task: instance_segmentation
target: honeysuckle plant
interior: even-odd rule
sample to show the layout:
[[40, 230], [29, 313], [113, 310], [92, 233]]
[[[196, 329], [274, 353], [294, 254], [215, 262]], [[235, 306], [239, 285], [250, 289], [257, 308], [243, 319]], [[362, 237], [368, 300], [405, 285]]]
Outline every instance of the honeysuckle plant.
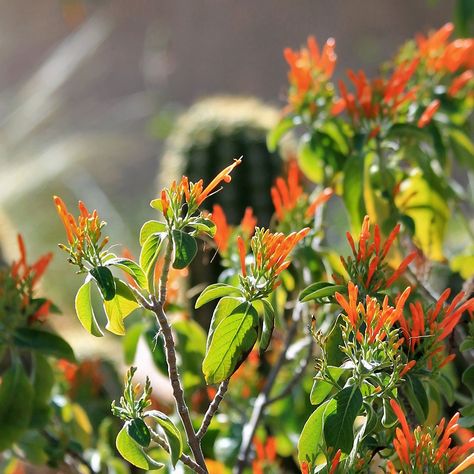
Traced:
[[[43, 399], [16, 421], [19, 431], [0, 430], [0, 446], [7, 448], [6, 462], [33, 456], [26, 448], [35, 428], [48, 444], [48, 461], [102, 474], [158, 470], [205, 473], [366, 473], [460, 473], [474, 464], [473, 416], [474, 269], [469, 266], [469, 243], [461, 255], [443, 244], [450, 212], [467, 228], [467, 240], [472, 239], [472, 220], [464, 210], [473, 209], [468, 188], [455, 181], [450, 168], [457, 166], [472, 180], [474, 149], [468, 131], [472, 102], [474, 44], [471, 39], [450, 39], [452, 25], [406, 43], [376, 78], [368, 79], [363, 71], [348, 73], [349, 81], [331, 82], [336, 63], [335, 40], [329, 39], [321, 49], [313, 36], [300, 51], [285, 49], [284, 56], [290, 67], [288, 99], [281, 121], [268, 136], [268, 147], [275, 149], [283, 135], [293, 130], [298, 150], [268, 191], [276, 211], [267, 228], [260, 225], [249, 207], [238, 225], [230, 225], [223, 205], [205, 210], [205, 201], [214, 193], [223, 192], [246, 162], [244, 157], [232, 161], [208, 183], [191, 181], [185, 176], [163, 188], [151, 202], [157, 218], [144, 223], [137, 235], [141, 251], [137, 260], [127, 249], [120, 253], [104, 234], [105, 221], [79, 201], [79, 216], [73, 216], [58, 196], [53, 200], [66, 232], [66, 243], [59, 245], [84, 279], [74, 301], [79, 322], [93, 337], [122, 336], [127, 371], [121, 396], [108, 396], [103, 365], [96, 361], [75, 362], [69, 345], [42, 327], [52, 303], [36, 296], [35, 286], [50, 257], [28, 266], [20, 239], [21, 258], [5, 272], [1, 268], [0, 421], [10, 423], [21, 402], [13, 398], [10, 381], [22, 393], [30, 393], [52, 370], [54, 380], [43, 393]], [[196, 289], [185, 285], [191, 263], [199, 265], [199, 246], [212, 247], [223, 271], [217, 281], [204, 282]], [[88, 419], [87, 404], [97, 390], [112, 400], [113, 417], [92, 425], [98, 436], [89, 436], [71, 424], [71, 418]], [[152, 387], [153, 373], [143, 374], [142, 350], [149, 350], [153, 367], [167, 383]], [[190, 302], [198, 292], [194, 307], [210, 313], [206, 323], [193, 314]], [[52, 400], [54, 414], [40, 422], [36, 416]], [[339, 251], [346, 231], [347, 251]], [[450, 280], [435, 272], [441, 267]]]

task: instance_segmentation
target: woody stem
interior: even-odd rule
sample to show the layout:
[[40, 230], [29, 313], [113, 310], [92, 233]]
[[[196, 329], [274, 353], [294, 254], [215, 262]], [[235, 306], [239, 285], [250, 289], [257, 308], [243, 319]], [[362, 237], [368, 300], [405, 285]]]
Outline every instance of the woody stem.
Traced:
[[154, 312], [164, 337], [167, 364], [169, 376], [177, 409], [185, 430], [188, 443], [197, 464], [203, 470], [198, 472], [208, 472], [199, 440], [194, 430], [188, 408], [185, 400], [184, 393], [178, 370], [176, 357], [175, 344], [171, 328], [167, 317], [164, 311], [164, 305], [166, 301], [168, 276], [171, 260], [173, 245], [171, 238], [168, 238], [165, 254], [162, 273], [160, 278], [159, 299], [157, 300], [155, 296], [152, 296], [152, 311]]

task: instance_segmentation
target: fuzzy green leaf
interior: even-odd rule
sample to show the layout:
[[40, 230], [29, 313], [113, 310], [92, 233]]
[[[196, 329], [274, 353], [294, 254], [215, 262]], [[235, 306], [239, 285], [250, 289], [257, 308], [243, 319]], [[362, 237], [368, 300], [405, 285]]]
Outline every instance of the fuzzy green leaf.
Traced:
[[139, 307], [139, 305], [135, 299], [134, 295], [127, 285], [118, 279], [116, 279], [116, 287], [117, 289], [115, 297], [109, 301], [104, 301], [104, 309], [107, 316], [108, 322], [106, 329], [115, 334], [120, 335], [125, 335], [124, 319], [133, 311]]
[[106, 262], [108, 266], [114, 266], [124, 271], [132, 277], [141, 288], [146, 289], [147, 287], [147, 279], [141, 267], [137, 263], [132, 260], [124, 258], [114, 258]]
[[148, 238], [153, 234], [160, 233], [166, 233], [167, 227], [165, 223], [154, 220], [151, 220], [144, 223], [140, 231], [139, 242], [142, 247]]
[[213, 300], [227, 296], [236, 296], [240, 294], [239, 289], [233, 286], [223, 283], [216, 283], [210, 285], [204, 289], [197, 299], [195, 306], [196, 309]]
[[143, 450], [130, 436], [127, 432], [126, 426], [124, 426], [116, 437], [116, 446], [118, 451], [126, 461], [139, 468], [146, 470], [155, 470], [163, 468], [164, 464], [156, 462], [149, 456]]
[[174, 256], [173, 267], [177, 269], [182, 269], [186, 267], [191, 263], [195, 256], [198, 250], [197, 245], [195, 238], [184, 232], [179, 230], [173, 230], [173, 238], [175, 254]]
[[162, 428], [168, 441], [171, 453], [171, 458], [173, 466], [176, 466], [177, 463], [182, 454], [183, 450], [183, 443], [180, 431], [178, 429], [171, 420], [171, 419], [164, 414], [156, 410], [147, 411], [147, 415], [153, 417], [161, 428]]
[[224, 318], [217, 327], [214, 333], [209, 349], [203, 362], [203, 372], [208, 384], [219, 383], [232, 375], [248, 354], [253, 347], [257, 339], [258, 319], [258, 314], [254, 307], [245, 302], [233, 310], [231, 314]]
[[81, 324], [89, 333], [97, 337], [104, 336], [98, 324], [92, 307], [91, 296], [91, 280], [88, 280], [80, 287], [76, 295], [75, 304], [76, 313]]
[[336, 410], [327, 417], [324, 427], [324, 433], [327, 446], [339, 449], [345, 453], [349, 453], [352, 449], [354, 441], [354, 431], [353, 427], [355, 419], [358, 415], [363, 403], [363, 398], [359, 388], [355, 386], [347, 387], [338, 392], [334, 398], [336, 402]]
[[[317, 405], [323, 402], [329, 394], [334, 387], [331, 383], [324, 380], [319, 379], [315, 379], [311, 391], [310, 396], [310, 400], [313, 405]], [[343, 367], [328, 366], [327, 369], [331, 377], [337, 382], [345, 370]]]
[[116, 291], [114, 278], [112, 273], [109, 268], [103, 266], [99, 266], [92, 269], [90, 273], [97, 283], [99, 289], [104, 300], [108, 301], [112, 299], [115, 295], [115, 291]]
[[18, 347], [34, 350], [38, 351], [46, 355], [52, 356], [59, 359], [66, 359], [75, 362], [75, 357], [72, 348], [66, 341], [56, 334], [50, 332], [32, 328], [18, 328], [14, 334], [14, 344]]

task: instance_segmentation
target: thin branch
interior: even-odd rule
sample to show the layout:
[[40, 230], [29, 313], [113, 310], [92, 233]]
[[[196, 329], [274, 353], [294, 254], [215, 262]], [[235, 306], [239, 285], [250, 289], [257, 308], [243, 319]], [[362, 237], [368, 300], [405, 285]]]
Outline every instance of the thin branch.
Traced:
[[223, 399], [228, 387], [229, 381], [229, 377], [220, 384], [217, 392], [214, 398], [210, 404], [204, 416], [201, 426], [196, 434], [196, 435], [199, 440], [203, 438], [208, 428], [213, 417], [217, 411], [220, 403]]
[[287, 333], [287, 335], [283, 349], [276, 364], [273, 367], [269, 375], [263, 390], [256, 398], [251, 416], [249, 420], [245, 425], [243, 429], [242, 442], [238, 456], [236, 465], [233, 472], [236, 474], [242, 474], [248, 463], [253, 438], [265, 408], [277, 376], [287, 360], [288, 350], [297, 331], [297, 329], [303, 307], [302, 303], [296, 303], [292, 315], [292, 321]]
[[265, 408], [266, 407], [282, 399], [287, 397], [295, 386], [300, 380], [303, 376], [311, 360], [313, 352], [314, 342], [314, 338], [310, 337], [309, 339], [307, 356], [301, 361], [292, 378], [286, 385], [284, 389], [277, 395], [270, 399], [269, 398], [265, 404]]
[[[192, 469], [199, 474], [205, 474], [208, 472], [201, 467], [193, 460], [187, 455], [183, 453], [179, 459], [186, 465]], [[158, 434], [152, 431], [152, 439], [159, 445], [167, 452], [170, 453], [170, 449], [166, 441]]]
[[167, 363], [169, 376], [177, 409], [185, 430], [189, 446], [194, 456], [196, 462], [203, 470], [206, 474], [208, 472], [206, 466], [199, 439], [197, 437], [193, 427], [188, 407], [185, 400], [184, 393], [178, 371], [177, 364], [174, 338], [166, 315], [163, 308], [166, 300], [168, 274], [171, 262], [171, 257], [173, 246], [171, 239], [169, 239], [167, 245], [164, 259], [163, 268], [160, 280], [159, 297], [158, 301], [153, 294], [151, 298], [152, 302], [152, 310], [155, 314], [164, 337]]

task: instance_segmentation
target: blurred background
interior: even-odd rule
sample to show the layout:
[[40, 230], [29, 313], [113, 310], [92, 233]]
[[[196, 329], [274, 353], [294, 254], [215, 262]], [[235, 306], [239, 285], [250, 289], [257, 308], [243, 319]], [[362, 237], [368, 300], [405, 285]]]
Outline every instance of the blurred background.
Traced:
[[[362, 68], [374, 74], [378, 64], [391, 57], [402, 43], [419, 32], [427, 32], [453, 19], [456, 8], [455, 0], [430, 1], [416, 0], [392, 2], [375, 0], [290, 1], [286, 0], [195, 0], [191, 1], [161, 0], [18, 0], [14, 2], [3, 0], [0, 4], [0, 225], [1, 245], [7, 258], [16, 257], [14, 238], [17, 232], [24, 234], [31, 257], [54, 250], [55, 258], [44, 284], [45, 290], [63, 310], [64, 315], [53, 320], [79, 353], [90, 352], [91, 339], [71, 316], [74, 292], [81, 278], [73, 276], [56, 244], [65, 238], [51, 200], [53, 194], [61, 195], [72, 211], [78, 199], [83, 199], [110, 223], [107, 230], [113, 242], [123, 244], [138, 256], [138, 232], [142, 223], [154, 215], [147, 203], [155, 196], [160, 165], [174, 166], [175, 155], [165, 152], [177, 117], [199, 99], [218, 94], [253, 96], [275, 107], [274, 120], [285, 103], [287, 67], [281, 53], [286, 46], [297, 48], [313, 33], [322, 44], [330, 35], [336, 39], [338, 59], [336, 78], [342, 76], [347, 68]], [[110, 347], [101, 341], [96, 351], [110, 352]], [[228, 163], [234, 155], [218, 157]]]

